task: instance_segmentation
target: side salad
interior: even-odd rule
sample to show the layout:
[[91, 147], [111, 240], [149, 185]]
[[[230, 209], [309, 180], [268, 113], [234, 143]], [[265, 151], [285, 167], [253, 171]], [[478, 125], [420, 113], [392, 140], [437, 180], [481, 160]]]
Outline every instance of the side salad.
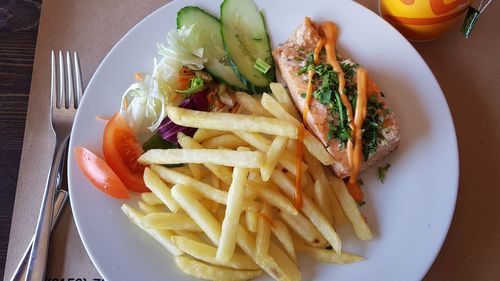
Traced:
[[235, 112], [239, 107], [234, 96], [235, 91], [241, 90], [250, 93], [261, 93], [269, 89], [269, 83], [275, 81], [275, 68], [263, 14], [255, 6], [251, 0], [237, 1], [225, 0], [221, 6], [221, 16], [220, 20], [197, 6], [187, 6], [178, 11], [176, 20], [177, 28], [169, 31], [166, 36], [166, 41], [157, 44], [160, 59], [155, 61], [151, 74], [135, 73], [135, 81], [123, 94], [119, 111], [108, 122], [105, 129], [103, 141], [103, 150], [104, 160], [84, 148], [75, 150], [79, 166], [92, 183], [111, 196], [119, 198], [126, 198], [124, 188], [136, 192], [149, 192], [142, 178], [144, 167], [136, 162], [137, 158], [146, 151], [152, 149], [165, 149], [178, 147], [177, 134], [181, 132], [192, 137], [196, 129], [177, 125], [168, 118], [167, 104], [195, 110], [222, 112]]

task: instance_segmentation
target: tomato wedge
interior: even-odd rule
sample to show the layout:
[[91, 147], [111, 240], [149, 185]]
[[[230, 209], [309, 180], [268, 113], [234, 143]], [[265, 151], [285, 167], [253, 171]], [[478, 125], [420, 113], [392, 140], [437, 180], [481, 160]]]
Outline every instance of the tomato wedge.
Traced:
[[103, 143], [103, 152], [105, 160], [111, 168], [118, 176], [127, 188], [136, 192], [150, 192], [143, 180], [143, 174], [145, 166], [138, 164], [137, 161], [138, 157], [143, 154], [144, 151], [138, 142], [132, 130], [127, 124], [124, 118], [118, 113], [116, 113], [107, 124], [104, 132]]
[[120, 179], [113, 171], [106, 162], [85, 148], [81, 147], [75, 147], [74, 150], [76, 161], [81, 171], [88, 180], [101, 191], [115, 198], [124, 199], [129, 198], [129, 193]]

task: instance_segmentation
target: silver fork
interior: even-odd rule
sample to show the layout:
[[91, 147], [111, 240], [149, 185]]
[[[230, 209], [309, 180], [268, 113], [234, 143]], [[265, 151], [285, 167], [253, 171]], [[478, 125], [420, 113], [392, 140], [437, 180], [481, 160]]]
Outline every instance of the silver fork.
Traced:
[[[58, 52], [58, 67], [59, 71], [57, 80], [56, 59], [55, 51], [51, 51], [51, 105], [50, 116], [53, 131], [56, 137], [56, 143], [52, 163], [49, 172], [41, 205], [27, 271], [26, 281], [39, 281], [44, 280], [47, 260], [54, 203], [54, 198], [58, 171], [64, 150], [64, 143], [68, 140], [76, 112], [80, 103], [83, 92], [81, 80], [81, 74], [78, 56], [75, 51], [73, 55], [73, 66], [70, 53], [66, 51], [66, 62], [61, 51]], [[58, 89], [55, 88], [58, 81]]]
[[[64, 145], [65, 149], [64, 150], [63, 160], [60, 165], [58, 170], [58, 174], [56, 182], [56, 192], [53, 210], [52, 217], [52, 224], [51, 229], [53, 229], [67, 201], [68, 196], [68, 192], [62, 189], [63, 187], [67, 188], [67, 184], [63, 184], [63, 179], [66, 172], [67, 157], [68, 151], [67, 152], [68, 142], [65, 142]], [[17, 266], [10, 280], [11, 281], [24, 281], [26, 278], [26, 271], [28, 263], [28, 259], [31, 252], [34, 236], [33, 237], [26, 249]]]

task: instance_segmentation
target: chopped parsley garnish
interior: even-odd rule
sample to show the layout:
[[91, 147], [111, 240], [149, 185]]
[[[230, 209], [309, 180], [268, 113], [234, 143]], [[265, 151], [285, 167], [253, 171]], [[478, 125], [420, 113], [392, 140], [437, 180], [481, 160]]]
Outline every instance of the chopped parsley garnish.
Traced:
[[[313, 93], [314, 99], [320, 103], [327, 106], [330, 110], [333, 120], [329, 122], [328, 139], [334, 138], [339, 140], [341, 148], [345, 147], [348, 141], [352, 138], [351, 133], [351, 129], [348, 124], [348, 119], [346, 109], [340, 98], [338, 77], [337, 73], [330, 64], [326, 63], [314, 64], [314, 53], [309, 53], [306, 57], [304, 66], [299, 69], [297, 75], [301, 75], [310, 70], [314, 70], [315, 74], [314, 83], [316, 89]], [[373, 95], [368, 98], [367, 105], [367, 116], [363, 125], [363, 156], [365, 161], [372, 155], [376, 153], [379, 141], [384, 139], [382, 132], [384, 125], [384, 118], [392, 112], [390, 109], [384, 109], [383, 103], [379, 101], [376, 95]], [[343, 62], [339, 59], [342, 70], [343, 70], [346, 83], [344, 91], [354, 111], [356, 107], [357, 91], [357, 87], [354, 77], [359, 66], [358, 64]]]
[[307, 72], [308, 71], [310, 66], [314, 66], [314, 55], [315, 54], [311, 53], [306, 56], [306, 64], [298, 70], [298, 75], [301, 75]]
[[384, 138], [381, 132], [386, 114], [382, 112], [383, 104], [379, 102], [376, 96], [371, 96], [368, 98], [367, 109], [367, 115], [363, 125], [363, 154], [364, 160], [367, 160], [369, 156], [375, 153], [378, 147], [379, 139], [384, 139]]
[[379, 167], [378, 170], [378, 177], [382, 183], [383, 183], [386, 177], [388, 171], [392, 164], [388, 163], [383, 167]]

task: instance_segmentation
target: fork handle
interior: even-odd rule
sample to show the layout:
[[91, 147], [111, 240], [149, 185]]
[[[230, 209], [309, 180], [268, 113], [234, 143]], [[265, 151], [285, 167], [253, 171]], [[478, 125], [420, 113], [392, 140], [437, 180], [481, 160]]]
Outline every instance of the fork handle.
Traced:
[[[33, 237], [26, 249], [16, 268], [16, 269], [10, 280], [11, 281], [24, 281], [26, 277], [26, 268], [28, 260], [31, 250], [34, 237]], [[52, 217], [53, 224], [51, 228], [53, 229], [67, 201], [68, 195], [67, 191], [61, 190], [57, 190]]]
[[56, 144], [51, 167], [50, 168], [41, 205], [31, 252], [30, 254], [28, 267], [26, 281], [39, 281], [44, 280], [47, 260], [50, 236], [50, 232], [52, 223], [52, 216], [58, 171], [61, 163], [65, 148], [64, 144], [67, 140], [69, 136], [67, 136], [62, 139], [56, 135]]

